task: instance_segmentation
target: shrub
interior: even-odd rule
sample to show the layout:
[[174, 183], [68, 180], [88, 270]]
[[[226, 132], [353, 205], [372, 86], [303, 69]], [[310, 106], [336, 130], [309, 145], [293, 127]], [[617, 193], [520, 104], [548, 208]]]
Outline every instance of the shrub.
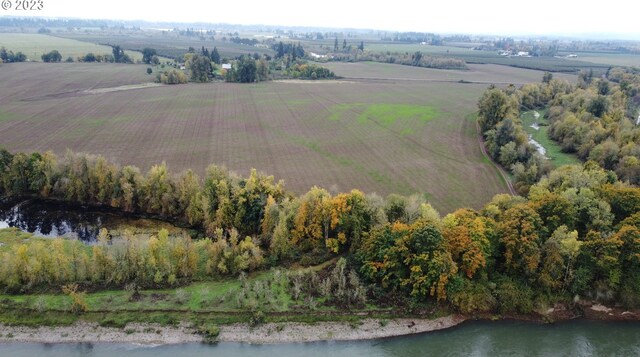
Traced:
[[201, 325], [198, 329], [198, 333], [203, 336], [204, 342], [207, 343], [215, 343], [220, 333], [220, 329], [217, 325], [209, 324], [203, 324], [205, 325]]

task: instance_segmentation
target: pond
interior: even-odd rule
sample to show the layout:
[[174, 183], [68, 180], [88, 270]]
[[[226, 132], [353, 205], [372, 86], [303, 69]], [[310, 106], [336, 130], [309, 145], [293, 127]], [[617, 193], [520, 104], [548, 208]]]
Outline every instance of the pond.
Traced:
[[114, 211], [106, 210], [85, 206], [75, 206], [47, 200], [33, 199], [5, 199], [0, 204], [0, 228], [14, 227], [41, 237], [67, 237], [76, 238], [85, 242], [95, 241], [101, 228], [105, 228], [112, 232], [123, 232], [126, 228], [133, 233], [147, 233], [154, 234], [163, 228], [169, 230], [173, 235], [186, 230], [174, 226], [164, 221], [142, 218], [121, 214]]

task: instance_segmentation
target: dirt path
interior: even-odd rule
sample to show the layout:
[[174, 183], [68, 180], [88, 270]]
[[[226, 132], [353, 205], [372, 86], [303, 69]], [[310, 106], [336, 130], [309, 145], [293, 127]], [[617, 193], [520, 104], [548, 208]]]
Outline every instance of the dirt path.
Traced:
[[88, 89], [79, 93], [88, 94], [100, 94], [114, 92], [124, 91], [128, 90], [141, 89], [153, 87], [164, 86], [160, 83], [141, 83], [143, 84], [138, 84], [124, 85], [115, 87], [95, 88]]
[[477, 136], [478, 142], [483, 155], [488, 159], [497, 170], [499, 172], [507, 186], [508, 190], [509, 190], [511, 195], [516, 196], [517, 194], [510, 179], [508, 175], [500, 165], [492, 159], [492, 157], [488, 154], [484, 145], [484, 142], [482, 138], [482, 135], [479, 124], [476, 120], [476, 124]]

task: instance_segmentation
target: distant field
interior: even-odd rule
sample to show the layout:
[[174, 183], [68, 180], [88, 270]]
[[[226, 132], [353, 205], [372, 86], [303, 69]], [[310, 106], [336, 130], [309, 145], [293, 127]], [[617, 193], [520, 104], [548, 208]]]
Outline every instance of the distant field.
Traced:
[[417, 44], [385, 43], [374, 43], [369, 45], [365, 44], [365, 50], [376, 52], [405, 53], [409, 54], [419, 51], [427, 55], [453, 57], [463, 59], [468, 63], [483, 64], [494, 64], [511, 66], [521, 68], [558, 72], [577, 72], [583, 69], [587, 70], [592, 69], [598, 73], [603, 73], [607, 70], [609, 62], [605, 61], [590, 61], [586, 58], [570, 59], [550, 57], [509, 57], [499, 56], [495, 51], [483, 51], [451, 46], [434, 46]]
[[373, 43], [371, 44], [365, 44], [365, 50], [375, 52], [406, 53], [410, 54], [419, 51], [425, 54], [436, 55], [447, 55], [451, 56], [458, 55], [471, 55], [482, 52], [478, 51], [475, 51], [469, 48], [465, 48], [452, 46], [440, 46], [422, 45], [418, 43]]
[[[56, 49], [61, 53], [63, 62], [67, 57], [71, 56], [75, 61], [77, 57], [82, 56], [90, 52], [103, 55], [112, 53], [112, 48], [108, 46], [103, 46], [91, 43], [57, 37], [48, 35], [38, 34], [6, 33], [0, 33], [0, 46], [4, 46], [8, 50], [15, 52], [22, 51], [31, 61], [41, 61], [41, 55]], [[125, 51], [134, 60], [142, 60], [142, 54], [134, 51]]]
[[222, 57], [234, 57], [245, 54], [262, 53], [273, 55], [273, 50], [248, 45], [238, 44], [228, 41], [221, 41], [225, 35], [215, 35], [216, 41], [194, 37], [179, 36], [168, 32], [164, 34], [160, 31], [148, 31], [138, 34], [108, 34], [98, 31], [99, 32], [79, 33], [62, 32], [55, 34], [64, 37], [87, 42], [91, 42], [101, 44], [117, 44], [127, 49], [139, 51], [146, 47], [154, 48], [160, 56], [175, 58], [180, 58], [187, 52], [190, 46], [199, 51], [203, 46], [210, 50], [216, 47]]
[[[61, 155], [66, 149], [101, 154], [122, 164], [135, 164], [146, 170], [154, 163], [165, 161], [174, 172], [190, 168], [201, 174], [210, 163], [223, 164], [245, 175], [251, 167], [285, 180], [288, 188], [297, 192], [304, 192], [314, 185], [345, 191], [356, 188], [385, 195], [392, 192], [407, 194], [421, 192], [443, 213], [464, 206], [479, 207], [497, 193], [505, 192], [505, 185], [479, 151], [473, 118], [478, 98], [487, 85], [398, 80], [286, 81], [250, 85], [219, 83], [153, 87], [88, 95], [84, 90], [152, 81], [142, 65], [20, 63], [3, 65], [0, 74], [0, 144], [11, 150], [53, 150]], [[397, 65], [398, 71], [415, 69]]]
[[[453, 82], [464, 81], [485, 84], [495, 83], [500, 84], [510, 84], [519, 85], [534, 82], [541, 82], [543, 73], [541, 71], [486, 64], [469, 65], [469, 70], [445, 70], [431, 69], [409, 66], [371, 62], [346, 63], [342, 62], [328, 62], [321, 65], [333, 70], [337, 75], [352, 78], [360, 78], [401, 79], [423, 81], [449, 81]], [[553, 77], [570, 81], [576, 81], [576, 75], [557, 73]]]
[[602, 64], [606, 64], [614, 66], [631, 66], [640, 67], [640, 55], [636, 54], [620, 54], [614, 53], [592, 52], [577, 52], [578, 56], [576, 59], [570, 59], [573, 60], [578, 60]]

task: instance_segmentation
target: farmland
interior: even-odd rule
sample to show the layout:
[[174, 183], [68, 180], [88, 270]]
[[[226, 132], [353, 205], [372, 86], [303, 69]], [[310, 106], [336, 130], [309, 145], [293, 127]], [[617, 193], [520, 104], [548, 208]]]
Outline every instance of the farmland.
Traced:
[[[462, 206], [478, 207], [496, 194], [507, 190], [495, 170], [482, 156], [476, 138], [474, 115], [477, 99], [488, 84], [428, 81], [393, 79], [348, 79], [350, 72], [357, 78], [368, 64], [335, 64], [337, 73], [346, 78], [339, 81], [312, 82], [296, 81], [269, 82], [250, 85], [220, 83], [149, 87], [142, 89], [85, 92], [90, 89], [116, 87], [152, 81], [141, 65], [24, 63], [3, 65], [0, 78], [4, 84], [1, 90], [0, 141], [9, 150], [51, 150], [62, 155], [67, 148], [103, 155], [122, 164], [134, 164], [145, 170], [155, 163], [166, 161], [172, 171], [192, 169], [201, 174], [210, 163], [225, 165], [244, 175], [252, 167], [285, 180], [287, 188], [299, 193], [315, 185], [343, 191], [355, 188], [384, 195], [392, 192], [424, 194], [440, 211], [447, 212]], [[499, 68], [477, 66], [468, 79], [494, 78], [497, 82], [506, 81], [520, 70], [523, 82], [542, 76], [540, 72], [508, 68], [501, 78]], [[424, 71], [426, 77], [452, 74], [452, 72], [376, 64], [382, 68], [378, 77], [399, 78], [415, 76], [414, 71]], [[474, 184], [469, 184], [468, 177], [474, 177]]]
[[[519, 85], [540, 81], [542, 73], [536, 70], [524, 69], [498, 65], [468, 65], [469, 70], [443, 70], [370, 62], [347, 63], [339, 62], [330, 62], [321, 64], [334, 71], [336, 75], [354, 78], [389, 80], [397, 80], [439, 82], [450, 82], [484, 84], [510, 84]], [[554, 73], [554, 77], [571, 81], [575, 79], [573, 75], [558, 73]]]
[[493, 64], [547, 71], [572, 73], [582, 70], [592, 70], [597, 73], [603, 73], [612, 65], [628, 63], [636, 56], [630, 55], [602, 54], [592, 54], [587, 58], [570, 59], [553, 57], [515, 57], [500, 56], [494, 51], [473, 50], [469, 48], [450, 46], [436, 46], [402, 43], [387, 43], [376, 42], [366, 45], [366, 50], [373, 52], [384, 52], [392, 54], [409, 54], [419, 51], [425, 55], [451, 57], [461, 59], [470, 64]]
[[[0, 37], [0, 46], [4, 46], [8, 50], [15, 52], [22, 52], [31, 60], [40, 61], [43, 54], [53, 50], [59, 50], [63, 60], [70, 56], [74, 59], [90, 52], [97, 55], [112, 54], [112, 48], [108, 46], [57, 37], [48, 35], [28, 33], [3, 33]], [[134, 61], [142, 59], [142, 54], [134, 51], [125, 51]]]
[[612, 65], [613, 66], [636, 66], [636, 67], [640, 65], [640, 55], [636, 54], [607, 53], [607, 52], [578, 52], [578, 59], [584, 61], [595, 63]]
[[234, 57], [245, 54], [262, 53], [273, 55], [274, 51], [267, 48], [259, 48], [254, 46], [234, 43], [226, 40], [222, 41], [222, 36], [218, 36], [214, 41], [209, 38], [204, 38], [181, 36], [174, 33], [155, 30], [147, 30], [142, 33], [136, 32], [123, 34], [101, 31], [77, 33], [69, 32], [59, 32], [59, 36], [88, 43], [109, 44], [118, 44], [126, 49], [140, 51], [146, 47], [156, 48], [158, 55], [173, 58], [180, 58], [187, 52], [189, 47], [199, 49], [204, 46], [210, 50], [216, 46], [222, 57]]

